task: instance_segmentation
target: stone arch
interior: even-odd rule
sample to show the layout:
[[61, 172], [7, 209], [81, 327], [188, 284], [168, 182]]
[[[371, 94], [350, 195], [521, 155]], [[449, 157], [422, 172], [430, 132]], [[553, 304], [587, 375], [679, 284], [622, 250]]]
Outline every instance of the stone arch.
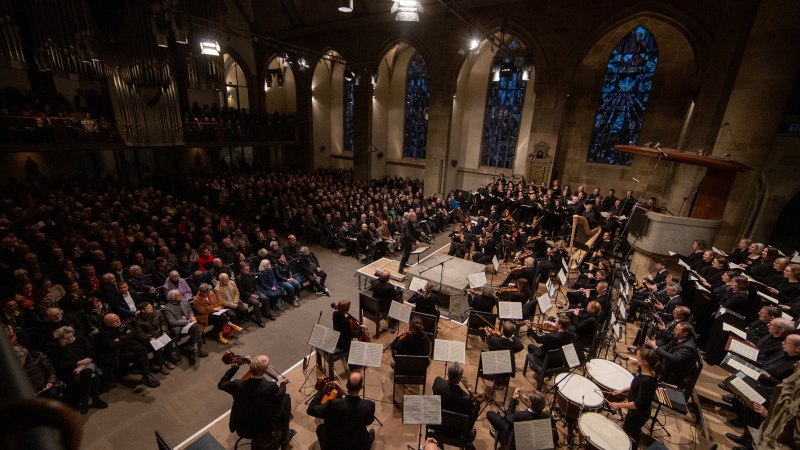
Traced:
[[352, 159], [342, 158], [343, 153], [343, 126], [342, 122], [343, 106], [343, 91], [344, 65], [336, 61], [343, 59], [335, 49], [324, 49], [321, 55], [329, 55], [333, 59], [320, 58], [313, 66], [313, 73], [311, 78], [312, 102], [313, 143], [315, 167], [352, 167]]

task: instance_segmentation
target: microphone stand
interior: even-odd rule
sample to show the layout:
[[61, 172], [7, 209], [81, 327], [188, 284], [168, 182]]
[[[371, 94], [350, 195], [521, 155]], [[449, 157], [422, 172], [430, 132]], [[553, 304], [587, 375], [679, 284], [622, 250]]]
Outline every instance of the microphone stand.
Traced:
[[443, 278], [444, 264], [449, 261], [453, 259], [455, 259], [455, 257], [450, 257], [450, 258], [435, 265], [424, 269], [419, 272], [420, 275], [438, 266], [441, 266], [440, 277], [439, 290], [441, 291], [442, 290]]

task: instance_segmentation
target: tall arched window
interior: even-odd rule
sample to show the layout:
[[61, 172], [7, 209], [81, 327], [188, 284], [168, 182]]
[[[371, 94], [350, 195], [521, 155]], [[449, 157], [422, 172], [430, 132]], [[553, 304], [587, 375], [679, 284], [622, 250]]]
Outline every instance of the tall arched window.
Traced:
[[356, 78], [353, 72], [346, 68], [343, 83], [344, 94], [343, 101], [343, 149], [347, 151], [352, 151], [355, 149], [354, 134], [354, 115], [355, 93], [355, 88]]
[[638, 26], [619, 42], [609, 58], [605, 77], [601, 92], [601, 100], [597, 110], [587, 158], [589, 162], [626, 165], [631, 165], [631, 154], [617, 151], [614, 144], [637, 144], [643, 121], [644, 115], [658, 61], [658, 47], [651, 33], [642, 26]]
[[225, 85], [226, 83], [224, 104], [227, 108], [249, 110], [249, 102], [246, 79], [240, 67], [233, 57], [226, 53], [223, 56], [223, 61], [225, 72]]
[[408, 67], [406, 81], [406, 97], [403, 156], [407, 157], [424, 159], [426, 155], [429, 105], [430, 96], [429, 89], [429, 76], [425, 62], [421, 55], [417, 54], [411, 59]]
[[[481, 157], [481, 165], [504, 168], [513, 168], [514, 156], [519, 133], [526, 87], [530, 72], [529, 63], [524, 56], [512, 57], [501, 53], [493, 59], [489, 83], [484, 123]], [[523, 50], [521, 43], [515, 39], [506, 44], [510, 50]]]

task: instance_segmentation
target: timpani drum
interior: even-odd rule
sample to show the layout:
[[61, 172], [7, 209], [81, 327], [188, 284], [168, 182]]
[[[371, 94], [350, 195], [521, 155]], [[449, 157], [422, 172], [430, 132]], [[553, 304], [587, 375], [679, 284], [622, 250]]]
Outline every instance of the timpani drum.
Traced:
[[619, 425], [610, 419], [600, 414], [592, 412], [588, 412], [580, 415], [578, 422], [578, 427], [583, 443], [583, 447], [590, 450], [631, 450], [632, 447], [630, 439]]
[[[634, 377], [627, 369], [611, 361], [603, 359], [592, 359], [586, 363], [586, 372], [589, 378], [599, 386], [603, 390], [608, 391], [621, 390], [629, 388]], [[609, 396], [610, 401], [623, 401], [627, 394], [622, 394], [619, 396]]]
[[564, 416], [568, 419], [577, 420], [583, 411], [597, 411], [603, 406], [604, 400], [597, 385], [587, 378], [577, 374], [571, 373], [563, 373], [557, 375], [555, 379], [555, 384], [557, 388], [557, 392], [555, 398], [556, 405]]

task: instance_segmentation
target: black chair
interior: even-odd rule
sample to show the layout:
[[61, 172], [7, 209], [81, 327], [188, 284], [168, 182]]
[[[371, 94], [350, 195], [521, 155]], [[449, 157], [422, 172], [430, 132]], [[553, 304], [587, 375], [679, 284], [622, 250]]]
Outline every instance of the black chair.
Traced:
[[395, 393], [397, 385], [422, 385], [422, 393], [424, 396], [427, 377], [427, 371], [430, 361], [427, 356], [395, 355], [394, 360], [395, 367], [393, 377], [392, 403], [396, 404]]
[[343, 360], [346, 363], [350, 352], [337, 348], [332, 354], [319, 349], [316, 350], [317, 365], [321, 368], [323, 367], [323, 360], [327, 365], [328, 379], [334, 379], [335, 374], [334, 363], [339, 360]]
[[548, 351], [540, 363], [535, 357], [533, 353], [529, 353], [526, 357], [523, 369], [523, 376], [527, 376], [527, 371], [530, 366], [537, 375], [537, 390], [541, 390], [545, 378], [548, 378], [557, 374], [568, 371], [569, 367], [564, 363], [563, 352], [562, 348], [556, 348]]
[[360, 313], [363, 318], [366, 318], [374, 322], [376, 326], [375, 338], [378, 338], [381, 330], [380, 321], [386, 318], [387, 316], [381, 312], [380, 304], [378, 300], [360, 291], [359, 295]]
[[465, 345], [468, 345], [470, 335], [479, 336], [483, 339], [485, 339], [486, 335], [485, 331], [481, 328], [488, 326], [496, 326], [498, 316], [497, 314], [471, 310], [470, 309], [467, 320], [467, 333], [465, 341]]
[[441, 413], [442, 423], [439, 425], [430, 425], [426, 427], [426, 439], [430, 437], [436, 439], [439, 444], [455, 446], [464, 449], [468, 447], [474, 448], [473, 443], [476, 436], [476, 431], [472, 426], [469, 416], [455, 412], [442, 409]]
[[419, 317], [422, 321], [425, 332], [433, 343], [437, 335], [438, 325], [438, 317], [428, 314], [412, 311], [410, 317], [409, 322], [415, 317]]
[[[224, 450], [225, 448], [221, 443], [208, 432], [206, 432], [192, 442], [192, 443], [185, 447], [188, 450]], [[167, 441], [160, 432], [156, 430], [155, 433], [158, 449], [159, 450], [173, 450], [173, 448]], [[237, 446], [242, 438], [240, 437], [236, 442]]]

